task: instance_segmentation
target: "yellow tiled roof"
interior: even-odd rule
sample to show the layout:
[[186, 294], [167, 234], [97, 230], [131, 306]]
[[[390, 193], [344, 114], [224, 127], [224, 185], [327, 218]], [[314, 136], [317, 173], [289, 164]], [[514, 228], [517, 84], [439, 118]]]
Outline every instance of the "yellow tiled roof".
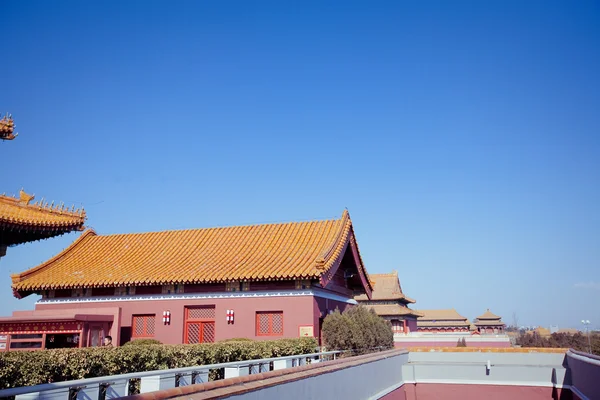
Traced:
[[[201, 283], [253, 280], [321, 279], [330, 276], [333, 265], [340, 265], [344, 250], [354, 241], [352, 223], [346, 210], [341, 218], [333, 220], [231, 227], [100, 236], [91, 230], [87, 231], [68, 248], [52, 259], [28, 271], [12, 276], [14, 290], [23, 291], [64, 288], [189, 283]], [[361, 260], [359, 269], [368, 282], [368, 277]]]
[[436, 310], [417, 310], [423, 314], [423, 317], [419, 317], [419, 321], [452, 321], [457, 320], [464, 321], [466, 324], [467, 319], [459, 314], [455, 309], [440, 309]]
[[500, 320], [501, 318], [500, 316], [493, 314], [488, 308], [487, 311], [483, 314], [475, 319], [479, 320]]
[[368, 309], [373, 309], [377, 315], [384, 316], [389, 316], [400, 315], [398, 316], [411, 315], [417, 317], [421, 316], [422, 314], [414, 310], [410, 309], [406, 307], [403, 307], [397, 304], [378, 304], [374, 305], [363, 305]]
[[[408, 303], [415, 303], [415, 301], [403, 293], [399, 282], [397, 270], [391, 273], [371, 274], [370, 276], [373, 287], [372, 300], [403, 300]], [[355, 296], [355, 300], [360, 301], [369, 300], [365, 294], [360, 294], [362, 295]]]
[[442, 327], [449, 326], [453, 327], [455, 326], [466, 327], [470, 327], [469, 323], [465, 321], [453, 320], [449, 322], [441, 322], [435, 321], [437, 322], [427, 321], [421, 321], [420, 318], [417, 321], [417, 326], [420, 327]]
[[24, 229], [31, 228], [59, 228], [73, 230], [82, 228], [85, 220], [85, 212], [82, 210], [68, 210], [68, 208], [50, 206], [39, 203], [29, 204], [34, 198], [21, 190], [19, 199], [2, 195], [0, 195], [0, 227], [16, 227]]
[[477, 327], [494, 326], [502, 326], [506, 325], [504, 323], [500, 321], [490, 320], [484, 320], [482, 321], [475, 321], [475, 323], [474, 323]]

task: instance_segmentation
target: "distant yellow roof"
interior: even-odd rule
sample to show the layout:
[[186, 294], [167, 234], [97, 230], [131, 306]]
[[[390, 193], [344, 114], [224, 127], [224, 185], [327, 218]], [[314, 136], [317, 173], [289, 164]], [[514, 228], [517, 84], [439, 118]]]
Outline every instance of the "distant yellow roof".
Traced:
[[454, 320], [467, 322], [467, 318], [461, 315], [454, 309], [435, 309], [433, 310], [417, 310], [424, 315], [418, 319], [421, 321], [429, 321], [427, 320], [435, 321], [433, 320], [440, 321], [450, 321]]
[[[400, 284], [397, 271], [391, 273], [375, 274], [370, 274], [371, 282], [373, 286], [373, 291], [371, 300], [403, 300], [407, 303], [415, 303], [415, 301], [403, 293]], [[355, 296], [355, 300], [360, 301], [368, 300], [366, 294], [362, 294], [358, 296]]]
[[417, 317], [423, 315], [417, 311], [402, 306], [398, 304], [376, 304], [374, 305], [363, 305], [368, 309], [374, 310], [377, 315], [384, 316], [402, 316], [409, 315]]
[[[348, 246], [356, 246], [352, 223], [346, 210], [340, 219], [318, 221], [157, 232], [100, 236], [91, 230], [87, 231], [67, 249], [52, 259], [23, 273], [12, 276], [14, 290], [23, 291], [63, 288], [165, 284], [178, 283], [200, 283], [259, 280], [310, 279], [328, 280], [332, 278], [332, 267], [339, 264]], [[358, 267], [369, 291], [368, 276], [360, 259]]]
[[492, 313], [488, 308], [487, 311], [483, 314], [480, 316], [476, 318], [479, 320], [500, 320], [501, 318], [501, 317], [497, 315]]

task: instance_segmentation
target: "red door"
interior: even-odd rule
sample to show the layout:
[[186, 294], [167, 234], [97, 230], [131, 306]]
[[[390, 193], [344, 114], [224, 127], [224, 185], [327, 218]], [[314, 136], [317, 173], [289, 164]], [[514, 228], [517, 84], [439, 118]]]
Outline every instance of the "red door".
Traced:
[[185, 314], [184, 344], [185, 343], [189, 344], [215, 342], [215, 306], [200, 306], [198, 307], [186, 307]]

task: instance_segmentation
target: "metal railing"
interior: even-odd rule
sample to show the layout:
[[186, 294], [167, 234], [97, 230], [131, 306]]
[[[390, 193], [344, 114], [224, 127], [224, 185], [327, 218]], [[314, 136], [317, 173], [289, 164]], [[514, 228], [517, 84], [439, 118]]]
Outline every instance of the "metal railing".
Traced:
[[317, 363], [330, 359], [335, 359], [342, 351], [327, 351], [323, 352], [263, 359], [257, 359], [163, 370], [148, 371], [60, 382], [0, 390], [0, 399], [13, 397], [17, 400], [32, 399], [70, 399], [101, 400], [117, 398], [132, 394], [132, 383], [140, 380], [139, 393], [145, 393], [177, 387], [208, 382], [211, 371], [224, 370], [223, 378], [228, 378], [260, 373], [308, 364]]

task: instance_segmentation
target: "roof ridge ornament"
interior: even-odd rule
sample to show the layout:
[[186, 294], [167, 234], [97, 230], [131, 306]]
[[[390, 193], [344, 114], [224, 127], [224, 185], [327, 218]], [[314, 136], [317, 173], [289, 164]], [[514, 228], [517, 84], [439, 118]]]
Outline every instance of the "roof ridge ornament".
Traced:
[[19, 193], [19, 197], [20, 203], [25, 205], [29, 205], [31, 201], [35, 198], [35, 195], [30, 195], [25, 192], [23, 188], [22, 187]]
[[0, 140], [11, 140], [15, 139], [19, 134], [14, 132], [15, 125], [13, 120], [12, 115], [7, 113], [4, 117], [0, 118]]

